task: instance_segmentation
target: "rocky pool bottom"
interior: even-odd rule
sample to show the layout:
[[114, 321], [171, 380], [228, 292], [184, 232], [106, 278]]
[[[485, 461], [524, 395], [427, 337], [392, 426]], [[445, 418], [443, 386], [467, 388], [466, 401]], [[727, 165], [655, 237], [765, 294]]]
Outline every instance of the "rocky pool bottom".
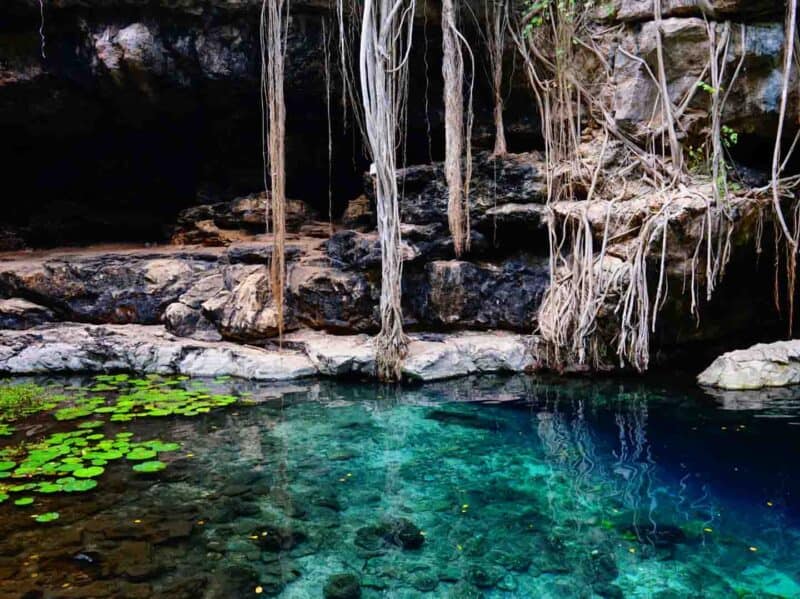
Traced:
[[[800, 597], [800, 391], [782, 390], [772, 396], [708, 395], [694, 388], [651, 381], [542, 381], [519, 376], [470, 378], [396, 390], [368, 384], [315, 381], [280, 386], [233, 380], [139, 382], [72, 378], [36, 380], [61, 402], [42, 411], [20, 409], [0, 442], [8, 475], [0, 480], [9, 498], [0, 504], [0, 597], [421, 597]], [[147, 462], [164, 464], [149, 472], [134, 467]], [[31, 379], [12, 379], [5, 384], [29, 384]]]

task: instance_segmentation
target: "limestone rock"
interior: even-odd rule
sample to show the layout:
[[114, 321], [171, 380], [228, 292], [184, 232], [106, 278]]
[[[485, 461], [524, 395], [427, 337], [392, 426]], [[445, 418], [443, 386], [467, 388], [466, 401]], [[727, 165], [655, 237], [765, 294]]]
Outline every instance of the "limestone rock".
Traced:
[[375, 353], [372, 339], [366, 335], [356, 335], [338, 336], [310, 330], [302, 330], [289, 335], [284, 339], [289, 346], [297, 347], [305, 353], [321, 374], [328, 376], [375, 376]]
[[535, 258], [523, 255], [506, 259], [499, 264], [477, 263], [455, 260], [438, 260], [427, 263], [421, 275], [408, 274], [407, 300], [419, 321], [435, 326], [487, 329], [501, 328], [523, 332], [531, 330], [542, 297], [549, 283], [549, 270], [546, 258]]
[[[661, 0], [662, 17], [693, 16], [700, 16], [705, 13], [709, 18], [733, 18], [773, 16], [781, 15], [783, 10], [783, 3], [779, 0], [711, 0], [701, 3], [696, 0]], [[653, 19], [653, 0], [614, 0], [610, 3], [606, 3], [602, 17], [612, 17], [621, 21], [636, 21]]]
[[[331, 376], [375, 376], [374, 342], [366, 336], [339, 337], [305, 330], [287, 336], [284, 349], [264, 349], [222, 341], [212, 342], [175, 337], [160, 326], [59, 323], [25, 330], [0, 330], [0, 373], [33, 374], [126, 370], [140, 373], [179, 374], [201, 377], [228, 375], [257, 381], [288, 380], [321, 374]], [[530, 355], [526, 338], [509, 333], [465, 333], [451, 335], [413, 336], [403, 368], [403, 375], [411, 380], [432, 381], [470, 374], [497, 372], [522, 372], [529, 367]]]
[[776, 387], [800, 384], [800, 339], [763, 344], [757, 344], [747, 349], [731, 351], [719, 357], [705, 370], [698, 377], [698, 382], [702, 385], [731, 390], [750, 390], [768, 387]]
[[[470, 191], [470, 215], [473, 228], [479, 229], [490, 220], [487, 211], [505, 204], [517, 204], [544, 203], [546, 199], [546, 187], [543, 175], [543, 160], [539, 153], [512, 154], [498, 158], [491, 158], [488, 153], [476, 154], [473, 161], [473, 172]], [[442, 162], [433, 164], [412, 166], [398, 171], [398, 182], [402, 185], [403, 193], [400, 204], [401, 221], [406, 224], [421, 225], [437, 224], [447, 227], [447, 189]], [[364, 188], [370, 191], [372, 186], [370, 181]]]
[[199, 280], [207, 276], [214, 267], [203, 255], [190, 252], [166, 252], [132, 251], [61, 254], [28, 257], [0, 263], [0, 296], [36, 297], [39, 302], [70, 320], [100, 323], [127, 323], [150, 324], [158, 323], [166, 307], [189, 289]]
[[[741, 30], [737, 27], [731, 27], [731, 40], [726, 72], [732, 74], [743, 57], [742, 68], [723, 111], [723, 121], [738, 131], [768, 137], [777, 115], [781, 91], [781, 59], [784, 40], [783, 26], [779, 23], [746, 25], [744, 53], [742, 58]], [[661, 126], [660, 112], [653, 108], [658, 106], [658, 86], [649, 73], [658, 73], [656, 44], [659, 34], [654, 21], [648, 21], [639, 28], [627, 28], [622, 36], [614, 63], [614, 118], [619, 126], [635, 135], [642, 135], [650, 129]], [[697, 114], [701, 124], [708, 106], [708, 94], [696, 86], [708, 62], [709, 40], [705, 21], [700, 18], [667, 18], [662, 21], [661, 34], [665, 59], [665, 73], [671, 99], [676, 106], [689, 94], [695, 94], [690, 107], [699, 109]], [[720, 37], [722, 24], [713, 24], [718, 30]]]
[[62, 323], [51, 327], [42, 327], [25, 331], [0, 331], [0, 372], [19, 374], [70, 372], [105, 372], [115, 370], [127, 370], [144, 373], [175, 374], [203, 377], [227, 375], [257, 380], [285, 380], [315, 375], [317, 371], [309, 359], [301, 353], [287, 350], [280, 352], [223, 342], [213, 343], [183, 339], [170, 335], [162, 326], [120, 325], [87, 325]]
[[45, 323], [54, 321], [56, 318], [52, 311], [44, 307], [21, 298], [12, 298], [8, 299], [0, 299], [0, 329], [25, 329]]
[[[233, 242], [244, 240], [248, 235], [266, 232], [266, 213], [268, 196], [264, 192], [237, 198], [231, 201], [212, 204], [203, 204], [185, 209], [178, 215], [177, 224], [172, 237], [173, 243], [213, 245], [228, 245]], [[314, 220], [317, 216], [303, 201], [288, 199], [286, 203], [286, 224], [288, 232], [297, 232], [304, 223]]]

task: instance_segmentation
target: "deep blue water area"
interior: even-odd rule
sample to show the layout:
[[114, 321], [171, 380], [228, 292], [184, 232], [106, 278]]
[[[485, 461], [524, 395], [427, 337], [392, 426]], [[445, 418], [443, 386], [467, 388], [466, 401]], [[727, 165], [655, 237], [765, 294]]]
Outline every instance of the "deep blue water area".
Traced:
[[[95, 488], [83, 493], [10, 490], [11, 485], [40, 480], [38, 472], [0, 478], [0, 540], [0, 597], [279, 597], [294, 598], [338, 597], [569, 598], [800, 597], [800, 389], [745, 393], [707, 392], [681, 379], [542, 379], [519, 376], [468, 378], [415, 387], [388, 388], [366, 383], [315, 381], [269, 386], [233, 380], [171, 381], [172, 389], [201, 388], [193, 397], [235, 396], [238, 403], [164, 415], [164, 406], [149, 405], [136, 417], [101, 418], [86, 438], [122, 439], [123, 450], [148, 439], [167, 450], [157, 456], [167, 468], [149, 473], [133, 472], [133, 461], [107, 454]], [[25, 417], [11, 436], [0, 437], [0, 447], [13, 462], [54, 432], [70, 436], [82, 422], [97, 415], [55, 420], [53, 410]], [[69, 400], [98, 382], [87, 378], [35, 381]], [[120, 402], [125, 390], [111, 385], [94, 393], [109, 405]], [[41, 523], [31, 516], [58, 513], [57, 520]], [[33, 496], [33, 505], [14, 505], [22, 494]]]

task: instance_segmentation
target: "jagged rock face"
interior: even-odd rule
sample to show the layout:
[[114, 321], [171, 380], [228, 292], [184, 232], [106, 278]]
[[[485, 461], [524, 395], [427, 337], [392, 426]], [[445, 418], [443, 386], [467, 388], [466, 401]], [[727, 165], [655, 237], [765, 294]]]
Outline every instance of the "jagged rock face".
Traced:
[[[780, 106], [784, 35], [782, 23], [730, 25], [730, 41], [725, 70], [725, 91], [731, 90], [722, 115], [725, 123], [741, 132], [767, 137], [774, 131]], [[615, 56], [614, 69], [614, 117], [619, 126], [637, 135], [644, 134], [648, 129], [661, 127], [658, 84], [649, 73], [658, 74], [656, 46], [659, 32], [654, 21], [647, 21], [637, 28], [626, 29]], [[667, 18], [662, 22], [661, 33], [665, 62], [665, 73], [671, 100], [678, 107], [687, 96], [693, 98], [688, 106], [704, 111], [709, 108], [709, 93], [698, 87], [698, 81], [710, 82], [707, 70], [711, 46], [706, 21], [699, 18]], [[723, 25], [712, 22], [717, 40], [723, 39]], [[695, 120], [700, 127], [705, 123], [704, 112], [699, 112]], [[731, 85], [731, 79], [741, 61], [741, 68], [735, 82]], [[791, 102], [793, 114], [797, 103]]]

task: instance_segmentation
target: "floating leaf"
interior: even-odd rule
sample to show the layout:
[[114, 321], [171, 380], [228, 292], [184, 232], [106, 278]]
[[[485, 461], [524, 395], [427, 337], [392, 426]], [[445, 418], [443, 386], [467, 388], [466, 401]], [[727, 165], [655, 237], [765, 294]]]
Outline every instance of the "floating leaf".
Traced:
[[34, 499], [31, 497], [22, 497], [14, 501], [14, 503], [18, 506], [28, 506], [34, 503]]
[[54, 521], [60, 519], [60, 514], [57, 512], [49, 512], [34, 516], [34, 521], [41, 523], [46, 523]]
[[73, 475], [78, 478], [93, 478], [99, 476], [104, 473], [105, 469], [100, 466], [90, 466], [92, 467], [82, 468], [78, 469], [73, 472]]
[[96, 480], [90, 479], [74, 480], [63, 484], [63, 490], [68, 493], [89, 491], [97, 487], [98, 484]]
[[153, 473], [161, 471], [166, 468], [166, 463], [159, 461], [146, 461], [133, 466], [133, 470], [138, 473]]
[[0, 461], [0, 471], [5, 471], [10, 470], [16, 467], [16, 463], [12, 461]]
[[136, 447], [127, 454], [126, 458], [133, 461], [148, 460], [156, 456], [156, 451], [151, 450], [144, 447]]
[[176, 451], [180, 449], [180, 444], [172, 442], [164, 442], [158, 440], [154, 441], [149, 441], [144, 443], [145, 446], [158, 453]]

